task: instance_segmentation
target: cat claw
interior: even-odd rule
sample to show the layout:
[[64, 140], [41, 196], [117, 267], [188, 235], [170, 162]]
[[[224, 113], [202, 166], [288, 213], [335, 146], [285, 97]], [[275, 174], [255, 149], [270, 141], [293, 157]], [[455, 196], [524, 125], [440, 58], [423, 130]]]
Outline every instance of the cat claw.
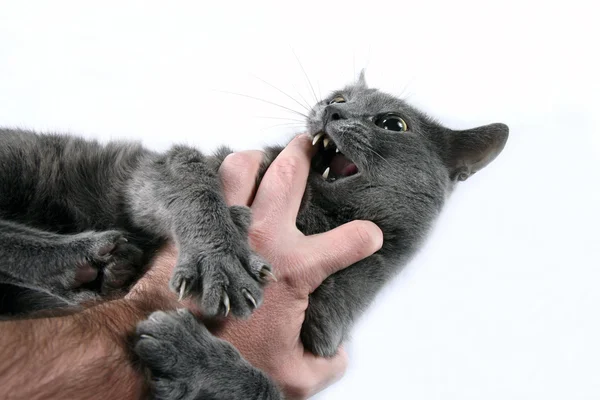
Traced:
[[178, 301], [181, 302], [183, 299], [186, 293], [185, 292], [186, 286], [186, 282], [184, 279], [181, 284], [181, 286], [179, 292], [179, 297]]
[[153, 322], [159, 322], [157, 318], [153, 315], [150, 315], [148, 319]]
[[276, 282], [278, 281], [276, 277], [272, 272], [267, 266], [263, 266], [260, 272], [260, 278], [265, 281], [269, 281], [270, 280]]
[[258, 306], [257, 303], [253, 296], [245, 289], [243, 289], [242, 292], [246, 298], [248, 300], [251, 302], [255, 310]]
[[226, 292], [223, 292], [223, 305], [225, 309], [224, 316], [225, 317], [227, 317], [230, 311], [230, 301], [228, 296]]

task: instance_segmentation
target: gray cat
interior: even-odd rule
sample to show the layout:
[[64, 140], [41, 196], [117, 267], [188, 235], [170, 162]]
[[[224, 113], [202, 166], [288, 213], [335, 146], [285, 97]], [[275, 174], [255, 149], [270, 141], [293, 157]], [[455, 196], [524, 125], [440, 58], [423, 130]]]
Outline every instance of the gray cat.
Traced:
[[[209, 316], [247, 316], [262, 302], [262, 287], [271, 277], [271, 267], [247, 246], [247, 231], [251, 218], [247, 207], [226, 207], [217, 178], [218, 166], [230, 151], [224, 148], [210, 158], [191, 148], [177, 146], [165, 154], [153, 153], [137, 145], [112, 143], [105, 146], [79, 139], [6, 130], [0, 132], [0, 240], [0, 289], [10, 300], [1, 305], [0, 312], [18, 314], [38, 309], [71, 304], [126, 289], [163, 241], [171, 237], [178, 243], [179, 257], [170, 287], [182, 296], [194, 296]], [[378, 292], [416, 252], [455, 185], [487, 165], [501, 152], [508, 138], [508, 126], [498, 123], [464, 131], [449, 130], [394, 96], [367, 87], [362, 73], [357, 83], [336, 92], [314, 106], [307, 119], [307, 130], [319, 150], [313, 159], [306, 193], [296, 224], [304, 234], [321, 233], [355, 219], [372, 220], [384, 232], [384, 245], [377, 253], [329, 277], [311, 296], [300, 338], [307, 349], [320, 356], [332, 356], [346, 338], [353, 323]], [[281, 394], [267, 376], [247, 363], [231, 345], [210, 335], [205, 326], [186, 311], [154, 313], [138, 326], [135, 351], [153, 374], [154, 394], [159, 399], [281, 399]], [[282, 149], [267, 148], [263, 171]]]

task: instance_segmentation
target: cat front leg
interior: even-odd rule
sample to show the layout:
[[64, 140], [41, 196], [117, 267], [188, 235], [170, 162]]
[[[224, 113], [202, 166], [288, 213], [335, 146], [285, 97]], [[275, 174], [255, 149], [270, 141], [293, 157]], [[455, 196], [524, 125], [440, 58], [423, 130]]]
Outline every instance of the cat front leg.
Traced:
[[263, 372], [250, 365], [230, 343], [215, 337], [186, 309], [171, 312], [155, 312], [145, 321], [137, 325], [135, 351], [145, 365], [152, 373], [153, 397], [158, 400], [227, 400], [231, 399], [274, 400], [283, 398], [276, 386]]
[[262, 302], [263, 288], [271, 273], [271, 267], [250, 249], [248, 242], [248, 227], [251, 221], [250, 209], [241, 206], [228, 207], [225, 202], [218, 175], [219, 160], [205, 156], [196, 149], [183, 146], [176, 146], [164, 155], [153, 155], [140, 165], [133, 178], [129, 190], [131, 216], [135, 224], [143, 229], [174, 240], [179, 248], [178, 260], [170, 283], [171, 289], [183, 298], [191, 295], [197, 299], [205, 317], [234, 315], [240, 317], [248, 317]]
[[[2, 282], [45, 292], [59, 297], [71, 305], [100, 296], [111, 294], [127, 285], [138, 271], [138, 267], [141, 261], [141, 251], [136, 247], [127, 243], [122, 233], [117, 231], [94, 232], [92, 231], [69, 235], [58, 234], [44, 231], [8, 221], [0, 220], [0, 269]], [[92, 282], [97, 282], [97, 291], [81, 289]]]
[[309, 306], [305, 313], [305, 319], [301, 331], [301, 339], [306, 349], [317, 355], [325, 357], [332, 357], [337, 353], [338, 349], [349, 336], [350, 331], [355, 321], [368, 306], [389, 277], [389, 271], [385, 269], [382, 256], [375, 254], [336, 273], [325, 280], [309, 297]]

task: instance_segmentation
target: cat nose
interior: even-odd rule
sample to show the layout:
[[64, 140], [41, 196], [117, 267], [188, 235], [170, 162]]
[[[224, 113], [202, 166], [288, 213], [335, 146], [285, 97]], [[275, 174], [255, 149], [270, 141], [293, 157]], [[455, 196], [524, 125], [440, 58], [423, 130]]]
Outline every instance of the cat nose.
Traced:
[[325, 108], [324, 115], [324, 123], [328, 123], [332, 121], [338, 121], [336, 120], [346, 119], [346, 117], [342, 111], [338, 108], [336, 106], [330, 105]]

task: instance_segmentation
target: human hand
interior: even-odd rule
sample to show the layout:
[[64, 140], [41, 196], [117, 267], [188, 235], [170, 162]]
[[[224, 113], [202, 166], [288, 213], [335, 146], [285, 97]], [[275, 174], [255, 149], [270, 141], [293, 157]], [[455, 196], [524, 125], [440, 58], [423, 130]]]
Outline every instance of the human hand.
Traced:
[[[177, 295], [169, 289], [169, 281], [177, 260], [177, 250], [174, 243], [168, 241], [153, 259], [148, 269], [129, 291], [125, 298], [132, 301], [142, 303], [144, 307], [153, 310], [168, 310], [184, 306], [178, 300]], [[193, 302], [187, 300], [186, 304], [193, 308]]]
[[[305, 236], [296, 229], [295, 220], [304, 191], [313, 149], [305, 136], [294, 140], [270, 167], [254, 199], [255, 179], [263, 157], [261, 151], [250, 151], [233, 154], [226, 158], [220, 170], [226, 200], [229, 205], [248, 205], [253, 209], [253, 223], [250, 229], [250, 240], [254, 249], [272, 264], [279, 280], [266, 288], [263, 306], [257, 310], [249, 320], [229, 319], [215, 328], [214, 333], [232, 343], [254, 365], [272, 376], [289, 398], [305, 398], [313, 395], [333, 383], [343, 375], [347, 365], [347, 357], [343, 349], [331, 360], [317, 357], [305, 351], [299, 337], [305, 311], [308, 306], [308, 296], [327, 276], [368, 256], [380, 248], [383, 234], [374, 224], [366, 221], [355, 221], [321, 235]], [[174, 244], [167, 244], [155, 258], [149, 270], [130, 291], [128, 298], [149, 303], [156, 309], [171, 309], [182, 306], [167, 285], [178, 256]], [[183, 305], [193, 309], [193, 302], [186, 301]]]
[[247, 360], [273, 377], [289, 398], [307, 398], [324, 389], [342, 376], [347, 366], [347, 356], [342, 348], [334, 358], [327, 359], [315, 356], [305, 350], [300, 340], [300, 332], [308, 304], [308, 296], [331, 274], [372, 254], [381, 247], [383, 239], [382, 233], [376, 225], [367, 221], [354, 221], [322, 234], [310, 236], [303, 235], [296, 227], [296, 218], [307, 180], [313, 148], [307, 136], [302, 135], [292, 141], [268, 169], [254, 198], [256, 175], [262, 160], [262, 153], [257, 151], [232, 154], [225, 159], [220, 171], [228, 205], [250, 205], [253, 212], [253, 221], [249, 234], [252, 247], [272, 264], [278, 281], [266, 287], [263, 306], [257, 310], [249, 320], [229, 319], [215, 329], [214, 333], [235, 345]]

